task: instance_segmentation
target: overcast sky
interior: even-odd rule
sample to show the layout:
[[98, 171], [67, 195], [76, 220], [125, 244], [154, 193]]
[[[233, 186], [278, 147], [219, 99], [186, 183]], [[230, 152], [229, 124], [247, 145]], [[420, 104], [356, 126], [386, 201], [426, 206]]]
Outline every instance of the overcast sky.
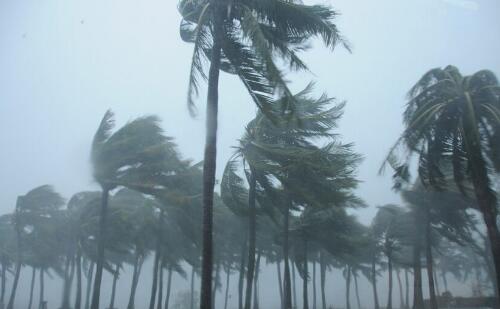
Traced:
[[[177, 0], [89, 0], [83, 1], [51, 0], [0, 0], [0, 188], [0, 214], [13, 210], [16, 196], [42, 184], [51, 184], [68, 198], [74, 193], [94, 186], [89, 170], [89, 147], [95, 129], [104, 112], [110, 108], [115, 112], [118, 125], [143, 114], [156, 114], [161, 117], [167, 134], [175, 137], [181, 151], [186, 157], [202, 160], [204, 133], [203, 113], [196, 119], [190, 118], [186, 108], [186, 90], [192, 47], [180, 40], [178, 28], [180, 19], [176, 9]], [[355, 143], [355, 149], [366, 157], [358, 172], [363, 184], [357, 193], [371, 206], [399, 200], [391, 191], [390, 175], [378, 176], [377, 171], [388, 149], [402, 131], [401, 116], [407, 90], [428, 69], [449, 64], [457, 65], [466, 75], [484, 67], [500, 73], [500, 3], [496, 0], [399, 0], [365, 1], [339, 0], [330, 2], [341, 14], [338, 24], [343, 34], [353, 45], [352, 55], [341, 48], [332, 53], [318, 44], [304, 56], [313, 74], [294, 75], [292, 89], [299, 90], [312, 80], [317, 82], [316, 91], [348, 102], [339, 128], [343, 141]], [[218, 170], [219, 175], [245, 125], [255, 115], [255, 107], [236, 78], [223, 74], [221, 86]], [[360, 212], [361, 219], [367, 223], [373, 213], [373, 208]], [[204, 97], [200, 97], [199, 108], [204, 111]]]
[[[175, 0], [0, 0], [0, 213], [10, 212], [14, 208], [16, 196], [42, 184], [51, 184], [68, 199], [75, 192], [95, 188], [90, 175], [89, 150], [94, 131], [105, 111], [111, 108], [116, 114], [118, 126], [140, 115], [157, 114], [163, 119], [163, 126], [167, 134], [174, 137], [185, 157], [202, 160], [204, 133], [203, 114], [195, 120], [189, 116], [186, 106], [186, 90], [192, 47], [180, 41], [178, 28], [180, 20]], [[399, 201], [391, 189], [390, 175], [378, 176], [377, 172], [385, 155], [402, 130], [401, 117], [407, 91], [424, 72], [431, 68], [454, 64], [466, 75], [481, 69], [489, 69], [500, 75], [500, 2], [496, 0], [338, 0], [330, 2], [341, 14], [338, 24], [343, 34], [353, 45], [352, 55], [340, 48], [332, 53], [318, 44], [304, 56], [313, 73], [293, 77], [293, 89], [299, 90], [312, 80], [316, 81], [316, 94], [324, 92], [348, 103], [339, 130], [344, 142], [354, 142], [356, 151], [366, 157], [358, 172], [363, 182], [357, 193], [372, 207], [358, 212], [362, 222], [369, 223], [376, 205]], [[223, 74], [221, 82], [218, 177], [246, 123], [255, 115], [255, 107], [238, 80]], [[204, 111], [204, 96], [199, 99], [200, 110]]]

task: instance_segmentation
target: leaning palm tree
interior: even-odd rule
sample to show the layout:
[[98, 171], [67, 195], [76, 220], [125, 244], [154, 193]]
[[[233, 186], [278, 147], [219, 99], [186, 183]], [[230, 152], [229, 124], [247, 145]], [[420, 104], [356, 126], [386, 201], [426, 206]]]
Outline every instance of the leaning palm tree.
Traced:
[[108, 212], [108, 200], [110, 191], [120, 186], [129, 187], [136, 189], [147, 188], [154, 185], [154, 178], [162, 173], [164, 164], [172, 156], [176, 154], [171, 152], [170, 139], [164, 136], [157, 117], [152, 116], [138, 118], [128, 123], [114, 133], [112, 131], [114, 124], [112, 111], [107, 111], [104, 116], [95, 134], [92, 145], [91, 156], [93, 171], [93, 177], [102, 188], [101, 207], [100, 211], [96, 268], [91, 309], [98, 309], [103, 268], [104, 264], [105, 241]]
[[[409, 92], [409, 99], [404, 116], [406, 128], [399, 140], [391, 150], [387, 160], [396, 170], [396, 185], [401, 184], [401, 180], [406, 181], [409, 175], [409, 165], [413, 154], [419, 157], [418, 173], [423, 183], [444, 190], [446, 179], [451, 178], [462, 193], [467, 194], [467, 183], [471, 183], [479, 209], [482, 214], [491, 246], [496, 272], [497, 282], [500, 282], [500, 233], [497, 224], [497, 198], [492, 186], [491, 176], [493, 170], [500, 171], [500, 86], [496, 77], [491, 71], [483, 70], [464, 77], [455, 66], [448, 66], [443, 69], [439, 68], [433, 69], [426, 73]], [[403, 153], [401, 160], [398, 155], [402, 147]]]
[[[285, 80], [282, 71], [275, 62], [276, 58], [284, 59], [291, 68], [297, 70], [307, 70], [307, 66], [296, 53], [307, 48], [306, 42], [312, 37], [317, 36], [321, 37], [327, 46], [332, 48], [342, 41], [337, 28], [333, 21], [337, 13], [328, 6], [318, 5], [306, 5], [297, 0], [260, 0], [256, 1], [244, 0], [180, 0], [179, 10], [183, 18], [181, 25], [181, 36], [184, 40], [195, 44], [191, 67], [188, 98], [188, 103], [191, 108], [194, 104], [194, 97], [198, 94], [199, 78], [208, 79], [208, 88], [206, 112], [206, 136], [204, 162], [204, 242], [202, 268], [201, 308], [211, 308], [212, 262], [212, 221], [213, 195], [215, 182], [218, 94], [219, 73], [221, 69], [239, 77], [255, 102], [261, 109], [268, 110], [276, 91], [288, 98], [284, 109], [290, 110], [293, 102], [293, 98]], [[210, 67], [208, 77], [204, 71], [204, 60], [210, 60]]]
[[25, 259], [24, 254], [25, 249], [23, 241], [26, 239], [28, 233], [31, 233], [39, 221], [52, 216], [58, 209], [64, 205], [64, 200], [50, 185], [44, 185], [31, 190], [26, 194], [17, 198], [15, 212], [13, 218], [13, 222], [16, 238], [16, 265], [13, 283], [7, 309], [13, 309], [21, 268]]

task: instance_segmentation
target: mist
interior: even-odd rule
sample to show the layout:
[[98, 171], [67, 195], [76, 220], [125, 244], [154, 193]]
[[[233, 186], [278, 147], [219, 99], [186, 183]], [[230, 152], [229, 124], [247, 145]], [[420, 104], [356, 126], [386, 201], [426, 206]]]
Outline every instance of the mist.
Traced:
[[[0, 0], [0, 188], [0, 308], [58, 308], [243, 309], [340, 308], [498, 308], [500, 257], [497, 192], [500, 186], [500, 87], [496, 78], [500, 71], [500, 4], [495, 0], [325, 1], [243, 0], [124, 1]], [[222, 37], [217, 55], [217, 33]]]

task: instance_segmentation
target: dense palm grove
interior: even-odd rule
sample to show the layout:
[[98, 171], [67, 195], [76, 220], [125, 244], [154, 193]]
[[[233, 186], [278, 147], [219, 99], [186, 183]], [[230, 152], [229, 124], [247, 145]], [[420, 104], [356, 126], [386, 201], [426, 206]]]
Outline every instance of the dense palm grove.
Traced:
[[[380, 169], [393, 169], [394, 189], [401, 195], [402, 205], [380, 205], [370, 225], [362, 225], [352, 213], [368, 205], [355, 193], [359, 182], [356, 171], [364, 155], [355, 152], [351, 143], [343, 141], [336, 130], [346, 104], [316, 91], [312, 83], [297, 94], [292, 92], [286, 74], [309, 69], [298, 55], [309, 48], [314, 36], [332, 50], [338, 45], [350, 49], [334, 23], [336, 12], [327, 5], [308, 5], [291, 0], [183, 0], [179, 3], [181, 39], [194, 45], [187, 103], [193, 113], [202, 80], [207, 82], [205, 158], [199, 163], [182, 156], [172, 137], [162, 130], [158, 117], [139, 117], [116, 129], [112, 112], [108, 110], [97, 127], [90, 151], [92, 174], [101, 191], [81, 191], [65, 200], [52, 186], [42, 185], [19, 196], [12, 213], [0, 216], [1, 308], [14, 309], [20, 280], [30, 280], [28, 308], [115, 309], [117, 297], [128, 299], [127, 308], [169, 309], [175, 297], [186, 298], [179, 309], [215, 309], [216, 297], [220, 308], [259, 309], [259, 275], [263, 268], [276, 269], [277, 285], [274, 292], [283, 309], [333, 308], [327, 299], [326, 281], [345, 282], [345, 308], [436, 308], [450, 306], [449, 282], [473, 282], [470, 288], [475, 296], [487, 296], [488, 305], [497, 308], [500, 291], [500, 233], [497, 221], [498, 203], [496, 193], [500, 180], [500, 86], [493, 72], [485, 70], [464, 77], [455, 66], [430, 70], [410, 89], [403, 119], [405, 128]], [[216, 181], [218, 88], [220, 71], [237, 76], [248, 91], [248, 104], [256, 104], [259, 110], [234, 145], [234, 154], [224, 167], [221, 179]], [[48, 304], [44, 296], [45, 275], [63, 281], [60, 304]], [[144, 271], [153, 272], [148, 303], [135, 303], [140, 276]], [[190, 282], [189, 295], [172, 295], [173, 273]], [[132, 273], [129, 291], [117, 291], [117, 283], [122, 272]], [[237, 299], [228, 299], [231, 274], [238, 274]], [[359, 283], [363, 279], [373, 288], [370, 297], [360, 297]], [[103, 273], [112, 275], [112, 287], [103, 287]], [[110, 299], [101, 298], [102, 289], [112, 288]], [[199, 296], [193, 282], [200, 277]], [[383, 285], [388, 295], [377, 292]], [[332, 275], [339, 269], [343, 276]], [[351, 305], [352, 293], [357, 303]]]

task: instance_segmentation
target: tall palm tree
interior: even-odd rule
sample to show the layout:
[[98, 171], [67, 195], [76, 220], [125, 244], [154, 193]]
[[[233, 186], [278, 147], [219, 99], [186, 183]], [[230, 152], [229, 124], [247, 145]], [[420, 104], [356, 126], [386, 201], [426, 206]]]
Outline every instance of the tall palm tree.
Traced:
[[[305, 43], [313, 36], [320, 36], [327, 46], [332, 48], [342, 39], [333, 20], [336, 14], [330, 7], [321, 5], [304, 5], [301, 1], [269, 0], [250, 1], [246, 0], [181, 0], [179, 7], [183, 20], [181, 26], [181, 38], [195, 44], [190, 75], [188, 105], [193, 108], [194, 96], [198, 93], [199, 78], [208, 79], [208, 89], [206, 111], [206, 134], [204, 164], [204, 220], [201, 300], [200, 304], [202, 308], [210, 308], [211, 301], [210, 297], [212, 281], [212, 223], [213, 193], [215, 182], [219, 73], [221, 69], [239, 77], [257, 105], [264, 110], [268, 109], [276, 90], [287, 97], [288, 107], [292, 105], [293, 98], [284, 78], [282, 71], [274, 61], [278, 58], [284, 59], [292, 69], [304, 70], [308, 68], [296, 53], [306, 48]], [[208, 59], [211, 63], [208, 76], [204, 73], [203, 62]]]
[[91, 309], [99, 309], [100, 289], [104, 264], [105, 240], [108, 212], [108, 200], [110, 191], [120, 186], [130, 186], [136, 189], [151, 187], [151, 179], [162, 173], [163, 165], [172, 154], [169, 139], [164, 136], [157, 117], [152, 116], [138, 118], [128, 123], [115, 132], [112, 132], [114, 125], [113, 113], [107, 110], [94, 136], [91, 152], [91, 157], [94, 179], [102, 188], [101, 206], [99, 220], [98, 245], [95, 277], [92, 298]]
[[[406, 128], [401, 137], [391, 151], [387, 160], [396, 170], [397, 180], [406, 180], [409, 175], [409, 165], [413, 153], [419, 157], [419, 176], [424, 184], [428, 184], [441, 189], [445, 187], [445, 180], [452, 177], [459, 190], [466, 195], [467, 181], [472, 185], [474, 194], [484, 221], [491, 246], [495, 267], [497, 282], [500, 282], [500, 233], [497, 224], [497, 198], [492, 186], [491, 175], [493, 170], [500, 171], [500, 86], [496, 77], [491, 71], [485, 70], [479, 71], [469, 76], [463, 76], [455, 66], [448, 66], [443, 69], [439, 68], [433, 69], [426, 73], [409, 92], [407, 106], [404, 116]], [[398, 151], [402, 147], [404, 152], [402, 160], [398, 158]], [[499, 283], [496, 289], [500, 289]]]

